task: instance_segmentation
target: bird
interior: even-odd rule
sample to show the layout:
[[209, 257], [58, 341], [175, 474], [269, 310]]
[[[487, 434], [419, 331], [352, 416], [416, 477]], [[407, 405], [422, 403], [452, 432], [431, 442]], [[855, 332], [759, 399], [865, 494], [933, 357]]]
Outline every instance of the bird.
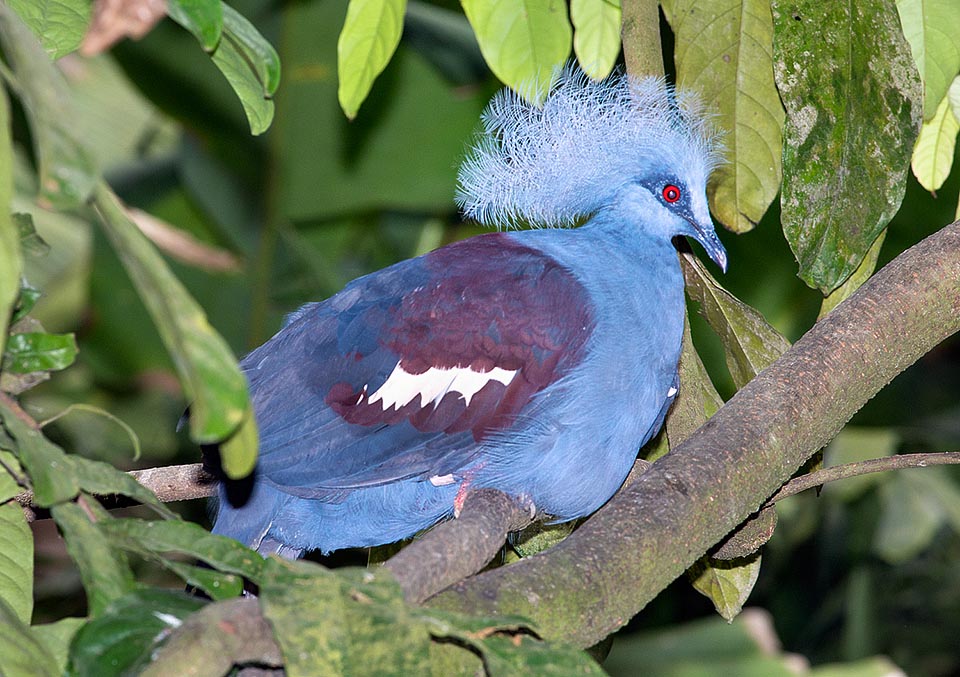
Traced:
[[624, 481], [642, 445], [658, 432], [679, 389], [678, 366], [685, 314], [684, 285], [677, 253], [677, 239], [690, 238], [725, 272], [728, 258], [710, 217], [705, 186], [712, 170], [722, 162], [722, 143], [698, 97], [655, 78], [636, 79], [620, 72], [595, 82], [571, 65], [558, 71], [541, 104], [506, 89], [496, 94], [483, 113], [476, 137], [459, 170], [456, 200], [464, 216], [495, 229], [357, 278], [327, 300], [308, 303], [288, 316], [280, 331], [241, 361], [259, 431], [260, 455], [250, 478], [221, 481], [212, 532], [235, 538], [262, 553], [297, 558], [308, 552], [375, 546], [403, 540], [456, 515], [470, 489], [493, 488], [510, 495], [550, 521], [564, 522], [591, 514], [608, 501]]

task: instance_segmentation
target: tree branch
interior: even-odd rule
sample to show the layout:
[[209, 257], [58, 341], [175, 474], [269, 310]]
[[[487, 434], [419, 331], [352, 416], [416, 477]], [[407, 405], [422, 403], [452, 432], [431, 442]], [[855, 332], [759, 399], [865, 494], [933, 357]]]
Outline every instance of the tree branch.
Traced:
[[400, 583], [408, 602], [419, 603], [440, 591], [478, 572], [490, 562], [503, 546], [509, 532], [521, 529], [532, 521], [532, 514], [513, 498], [492, 488], [468, 492], [459, 517], [436, 526], [419, 539], [408, 545], [386, 563], [385, 567], [393, 573]]
[[960, 452], [943, 452], [939, 453], [921, 453], [889, 456], [823, 468], [819, 470], [793, 478], [767, 500], [765, 507], [806, 490], [832, 482], [866, 474], [911, 468], [919, 468], [937, 465], [960, 464]]
[[831, 440], [856, 411], [893, 378], [960, 327], [960, 224], [952, 224], [902, 254], [817, 324], [784, 355], [739, 392], [690, 438], [658, 461], [562, 543], [544, 553], [464, 581], [434, 598], [429, 604], [484, 614], [518, 614], [534, 619], [546, 639], [560, 639], [588, 647], [623, 625], [691, 564], [769, 499], [808, 457]]

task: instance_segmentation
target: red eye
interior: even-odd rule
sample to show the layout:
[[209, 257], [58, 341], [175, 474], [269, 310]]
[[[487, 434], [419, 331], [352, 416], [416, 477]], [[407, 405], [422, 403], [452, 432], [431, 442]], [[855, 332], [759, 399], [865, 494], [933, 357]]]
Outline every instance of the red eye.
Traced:
[[669, 203], [675, 203], [681, 198], [681, 192], [680, 188], [672, 184], [667, 184], [662, 191], [662, 195], [664, 200]]

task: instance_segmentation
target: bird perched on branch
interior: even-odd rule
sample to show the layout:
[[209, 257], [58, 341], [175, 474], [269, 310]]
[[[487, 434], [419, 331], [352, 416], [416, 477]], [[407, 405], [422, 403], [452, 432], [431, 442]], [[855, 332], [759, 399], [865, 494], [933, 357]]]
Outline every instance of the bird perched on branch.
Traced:
[[507, 90], [496, 96], [484, 112], [482, 135], [460, 170], [458, 201], [465, 215], [491, 226], [533, 225], [537, 229], [479, 235], [354, 280], [332, 298], [299, 308], [276, 335], [242, 360], [260, 432], [260, 459], [250, 480], [222, 484], [214, 529], [260, 550], [295, 557], [313, 548], [326, 551], [394, 542], [455, 514], [468, 489], [491, 487], [526, 501], [559, 522], [590, 514], [606, 502], [624, 481], [640, 447], [657, 432], [678, 389], [677, 369], [684, 321], [683, 281], [673, 238], [685, 236], [696, 240], [723, 270], [728, 260], [711, 222], [705, 192], [708, 175], [718, 160], [718, 144], [693, 101], [656, 79], [634, 81], [618, 75], [598, 84], [569, 68], [561, 72], [542, 106], [534, 106]]

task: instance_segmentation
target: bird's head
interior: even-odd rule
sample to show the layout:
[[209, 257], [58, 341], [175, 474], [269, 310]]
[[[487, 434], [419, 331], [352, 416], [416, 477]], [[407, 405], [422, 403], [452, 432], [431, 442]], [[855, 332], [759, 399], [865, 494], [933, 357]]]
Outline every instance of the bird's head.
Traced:
[[505, 89], [490, 102], [483, 116], [483, 129], [475, 146], [461, 166], [457, 199], [465, 215], [490, 226], [507, 227], [523, 223], [545, 227], [566, 227], [607, 210], [618, 213], [624, 223], [642, 228], [647, 234], [670, 239], [680, 235], [696, 239], [720, 267], [726, 270], [727, 255], [714, 230], [706, 199], [706, 180], [721, 158], [720, 144], [695, 96], [671, 88], [658, 78], [635, 80], [616, 74], [599, 83], [591, 80], [571, 66], [559, 72], [547, 98], [539, 107]]

